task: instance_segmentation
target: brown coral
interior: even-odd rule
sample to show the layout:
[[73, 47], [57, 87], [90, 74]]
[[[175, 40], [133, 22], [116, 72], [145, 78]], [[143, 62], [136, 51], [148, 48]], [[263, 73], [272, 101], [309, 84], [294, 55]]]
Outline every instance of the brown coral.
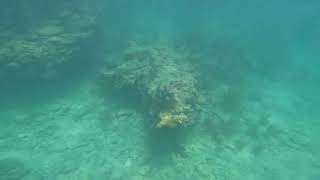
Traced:
[[165, 112], [161, 112], [159, 116], [160, 116], [160, 120], [159, 121], [156, 125], [157, 128], [168, 127], [175, 127], [180, 124], [183, 124], [188, 118], [185, 114], [175, 115], [171, 114], [173, 113]]

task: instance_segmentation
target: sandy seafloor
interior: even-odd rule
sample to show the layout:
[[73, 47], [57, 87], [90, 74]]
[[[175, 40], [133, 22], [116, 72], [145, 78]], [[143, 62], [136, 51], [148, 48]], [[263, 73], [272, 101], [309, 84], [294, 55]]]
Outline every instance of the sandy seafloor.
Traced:
[[177, 143], [168, 136], [161, 139], [152, 127], [146, 127], [143, 121], [144, 116], [139, 109], [110, 100], [102, 98], [95, 81], [86, 80], [72, 88], [51, 98], [46, 97], [44, 101], [35, 105], [29, 103], [18, 106], [16, 102], [12, 102], [13, 106], [3, 105], [1, 109], [0, 154], [0, 180], [19, 179], [35, 180], [40, 179], [97, 180], [102, 179], [121, 180], [166, 180], [170, 179], [193, 180], [238, 180], [242, 179], [251, 180], [318, 180], [320, 176], [320, 141], [318, 141], [320, 125], [318, 121], [317, 104], [297, 94], [294, 90], [287, 87], [282, 83], [255, 78], [249, 79], [250, 85], [246, 86], [245, 95], [241, 102], [241, 110], [236, 108], [225, 110], [218, 104], [221, 92], [230, 87], [226, 84], [218, 83], [213, 84], [214, 88], [205, 93], [205, 102], [193, 126], [185, 129], [185, 136]]

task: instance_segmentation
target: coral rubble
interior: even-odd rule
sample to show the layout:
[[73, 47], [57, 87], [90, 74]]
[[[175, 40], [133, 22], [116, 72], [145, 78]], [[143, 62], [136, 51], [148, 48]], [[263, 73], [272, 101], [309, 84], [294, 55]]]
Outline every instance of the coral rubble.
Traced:
[[192, 72], [192, 68], [188, 63], [188, 58], [189, 56], [182, 53], [179, 53], [172, 49], [167, 47], [140, 46], [136, 44], [133, 44], [125, 51], [120, 63], [114, 68], [105, 69], [102, 73], [103, 79], [112, 84], [115, 88], [124, 89], [129, 89], [138, 93], [140, 98], [145, 102], [151, 113], [155, 117], [154, 126], [158, 128], [167, 127], [174, 127], [186, 125], [191, 121], [193, 112], [199, 103], [199, 92], [197, 88], [197, 84], [196, 73]]

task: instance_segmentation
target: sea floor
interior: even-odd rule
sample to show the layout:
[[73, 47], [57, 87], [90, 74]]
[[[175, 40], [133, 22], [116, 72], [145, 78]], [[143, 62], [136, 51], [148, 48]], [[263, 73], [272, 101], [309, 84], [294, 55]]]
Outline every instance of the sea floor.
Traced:
[[242, 179], [251, 180], [318, 180], [320, 176], [320, 143], [317, 139], [320, 135], [319, 131], [320, 127], [319, 117], [313, 104], [292, 90], [279, 83], [254, 79], [246, 86], [241, 99], [234, 100], [231, 89], [237, 88], [230, 85], [219, 83], [214, 83], [214, 87], [204, 93], [205, 101], [192, 126], [177, 131], [169, 130], [162, 132], [146, 123], [148, 117], [139, 109], [104, 97], [94, 81], [87, 81], [70, 92], [33, 105], [32, 104], [7, 108], [2, 104], [0, 111], [0, 180], [22, 179], [31, 180], [49, 179], [87, 180], [91, 179], [132, 180], [166, 180], [170, 179], [193, 180], [238, 180]]

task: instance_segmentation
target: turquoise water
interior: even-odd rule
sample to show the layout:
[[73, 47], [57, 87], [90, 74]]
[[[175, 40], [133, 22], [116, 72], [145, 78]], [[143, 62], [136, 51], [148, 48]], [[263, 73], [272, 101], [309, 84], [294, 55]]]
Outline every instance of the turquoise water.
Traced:
[[[203, 1], [183, 0], [140, 0], [132, 1], [126, 0], [60, 1], [47, 2], [36, 0], [26, 2], [3, 0], [0, 7], [0, 180], [57, 180], [168, 180], [288, 180], [320, 180], [320, 126], [319, 117], [320, 97], [318, 93], [320, 89], [320, 50], [320, 2], [313, 0], [248, 1], [222, 0]], [[180, 126], [158, 128], [158, 115], [171, 110], [163, 110], [163, 95], [152, 96], [154, 87], [165, 87], [172, 82], [177, 82], [182, 86], [172, 90], [188, 97], [183, 88], [194, 88], [200, 100], [191, 104], [192, 116], [188, 122]], [[163, 62], [148, 72], [148, 61]], [[148, 53], [139, 56], [132, 46], [137, 48]], [[105, 74], [117, 80], [108, 81]], [[196, 82], [196, 86], [190, 81], [193, 77]], [[158, 74], [168, 76], [154, 78]], [[159, 92], [172, 91], [165, 88]], [[118, 85], [125, 84], [124, 88]]]

